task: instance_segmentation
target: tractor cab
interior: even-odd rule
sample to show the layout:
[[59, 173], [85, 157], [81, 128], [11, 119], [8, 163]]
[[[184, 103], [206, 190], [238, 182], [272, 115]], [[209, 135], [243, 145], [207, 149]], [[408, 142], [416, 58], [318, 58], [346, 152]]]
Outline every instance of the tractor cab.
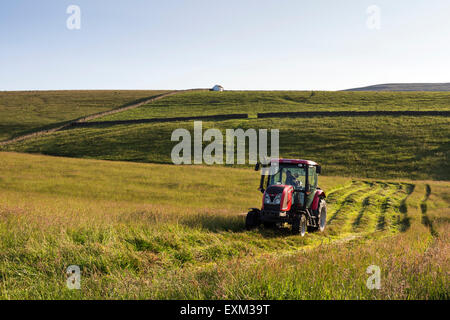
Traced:
[[[300, 189], [305, 189], [308, 187], [317, 187], [318, 176], [321, 172], [321, 166], [312, 161], [305, 160], [283, 159], [278, 159], [270, 161], [270, 164], [262, 166], [261, 177], [260, 190], [264, 192], [264, 186], [277, 185], [291, 185]], [[262, 164], [257, 164], [254, 170], [258, 171]]]
[[[289, 186], [291, 186], [295, 195], [293, 198], [297, 205], [306, 205], [307, 208], [311, 204], [318, 186], [318, 175], [321, 171], [321, 166], [314, 162], [306, 160], [284, 159], [279, 159], [275, 160], [272, 160], [270, 164], [263, 166], [261, 172], [261, 177], [259, 190], [263, 193], [267, 190], [273, 191], [280, 190], [280, 186], [284, 189]], [[259, 170], [260, 165], [256, 165], [255, 170]]]
[[[315, 162], [307, 160], [293, 159], [273, 159], [270, 163], [265, 165], [257, 164], [255, 170], [259, 171], [261, 167], [261, 174], [259, 190], [263, 193], [263, 198], [261, 210], [254, 208], [248, 215], [250, 218], [248, 228], [255, 224], [262, 223], [266, 226], [273, 226], [277, 224], [289, 223], [292, 224], [293, 232], [304, 234], [307, 230], [324, 230], [326, 221], [326, 211], [325, 194], [318, 186], [318, 176], [321, 172], [321, 166]], [[254, 219], [250, 217], [258, 217]]]

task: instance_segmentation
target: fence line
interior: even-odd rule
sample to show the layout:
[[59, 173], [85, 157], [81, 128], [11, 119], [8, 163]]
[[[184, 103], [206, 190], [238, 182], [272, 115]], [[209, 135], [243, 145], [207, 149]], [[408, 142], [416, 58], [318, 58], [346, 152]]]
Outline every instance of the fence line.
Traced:
[[302, 112], [297, 112], [265, 113], [258, 113], [256, 118], [268, 118], [291, 117], [295, 117], [302, 118], [318, 116], [333, 117], [347, 116], [351, 117], [360, 116], [443, 116], [447, 117], [450, 116], [450, 111], [306, 111]]
[[242, 119], [247, 119], [249, 114], [222, 114], [220, 115], [198, 116], [183, 117], [161, 118], [140, 119], [124, 120], [101, 121], [99, 122], [75, 122], [71, 123], [71, 127], [81, 127], [104, 126], [130, 124], [156, 123], [176, 122], [183, 121], [200, 120], [204, 121], [213, 120], [219, 120]]

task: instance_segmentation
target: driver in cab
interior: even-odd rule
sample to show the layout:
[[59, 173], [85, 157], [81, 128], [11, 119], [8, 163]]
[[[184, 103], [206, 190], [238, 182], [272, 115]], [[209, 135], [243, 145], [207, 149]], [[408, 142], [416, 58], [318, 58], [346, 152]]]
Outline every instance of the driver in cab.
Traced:
[[300, 187], [302, 186], [301, 182], [297, 180], [298, 176], [298, 174], [296, 174], [296, 176], [293, 175], [290, 170], [287, 170], [286, 175], [286, 177], [285, 184], [294, 186], [295, 187]]

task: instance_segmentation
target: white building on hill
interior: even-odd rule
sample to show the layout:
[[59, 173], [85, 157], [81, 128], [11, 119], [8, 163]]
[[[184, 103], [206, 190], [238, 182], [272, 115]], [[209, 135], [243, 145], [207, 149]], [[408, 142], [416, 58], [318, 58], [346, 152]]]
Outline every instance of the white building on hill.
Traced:
[[213, 91], [224, 91], [224, 88], [220, 85], [216, 85], [210, 90]]

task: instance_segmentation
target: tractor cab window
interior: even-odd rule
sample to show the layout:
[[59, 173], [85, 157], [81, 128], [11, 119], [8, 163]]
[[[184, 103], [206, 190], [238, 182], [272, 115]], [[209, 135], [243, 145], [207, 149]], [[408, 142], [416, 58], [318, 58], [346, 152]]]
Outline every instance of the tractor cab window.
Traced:
[[275, 174], [271, 175], [269, 181], [269, 185], [273, 185], [280, 184], [281, 186], [282, 182], [282, 170], [278, 170]]
[[297, 187], [304, 188], [306, 184], [306, 169], [297, 165], [280, 165], [277, 172], [271, 174], [269, 181], [269, 185], [274, 185], [278, 184], [291, 185]]
[[309, 183], [312, 189], [315, 189], [317, 187], [317, 183], [318, 179], [317, 178], [316, 168], [315, 166], [311, 166], [308, 168], [309, 172], [308, 171], [309, 179]]

